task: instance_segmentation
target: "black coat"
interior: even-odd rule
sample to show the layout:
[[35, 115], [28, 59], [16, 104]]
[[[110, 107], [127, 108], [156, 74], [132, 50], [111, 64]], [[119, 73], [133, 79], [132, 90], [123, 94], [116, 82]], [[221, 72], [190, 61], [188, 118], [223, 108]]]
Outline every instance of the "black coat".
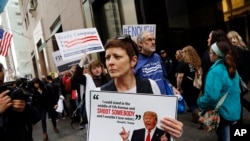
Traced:
[[248, 84], [248, 82], [250, 79], [250, 64], [249, 66], [250, 58], [250, 51], [241, 49], [240, 47], [236, 47], [237, 51], [237, 55], [236, 62], [237, 70], [243, 81], [247, 84]]
[[[27, 103], [25, 108], [23, 112], [17, 112], [12, 110], [12, 108], [7, 109], [4, 113], [0, 114], [0, 140], [3, 141], [31, 141], [32, 139], [32, 124], [34, 124], [40, 120], [40, 112], [32, 106], [31, 105]], [[6, 87], [2, 86], [0, 89], [2, 91], [6, 90]]]

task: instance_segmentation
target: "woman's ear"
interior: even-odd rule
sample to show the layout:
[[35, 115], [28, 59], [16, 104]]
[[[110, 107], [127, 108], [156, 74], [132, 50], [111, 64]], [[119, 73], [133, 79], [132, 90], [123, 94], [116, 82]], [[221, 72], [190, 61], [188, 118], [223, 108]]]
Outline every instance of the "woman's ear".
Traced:
[[137, 56], [133, 56], [131, 59], [131, 67], [134, 68], [137, 63], [138, 60]]

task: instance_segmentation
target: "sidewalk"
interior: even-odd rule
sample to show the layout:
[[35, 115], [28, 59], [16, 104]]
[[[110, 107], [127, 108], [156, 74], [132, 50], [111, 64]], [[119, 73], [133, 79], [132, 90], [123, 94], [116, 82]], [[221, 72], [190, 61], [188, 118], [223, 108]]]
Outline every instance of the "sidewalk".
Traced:
[[[85, 141], [86, 139], [86, 130], [80, 130], [72, 129], [70, 125], [70, 121], [71, 122], [69, 117], [65, 118], [67, 119], [61, 119], [57, 121], [57, 127], [59, 131], [59, 133], [55, 133], [52, 125], [51, 120], [47, 120], [47, 131], [49, 139], [49, 141]], [[43, 141], [43, 134], [41, 125], [41, 121], [34, 125], [33, 128], [33, 141]]]

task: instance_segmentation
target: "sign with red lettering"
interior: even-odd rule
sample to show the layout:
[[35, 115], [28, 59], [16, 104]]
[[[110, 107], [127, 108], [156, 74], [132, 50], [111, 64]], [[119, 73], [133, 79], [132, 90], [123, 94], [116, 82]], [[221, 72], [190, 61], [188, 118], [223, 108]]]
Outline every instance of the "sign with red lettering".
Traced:
[[[90, 91], [89, 116], [88, 141], [96, 141], [100, 140], [105, 141], [121, 141], [126, 139], [131, 141], [133, 135], [134, 137], [135, 135], [134, 131], [139, 129], [145, 131], [145, 128], [152, 126], [151, 128], [155, 129], [154, 132], [156, 132], [156, 128], [160, 130], [160, 119], [166, 116], [174, 118], [177, 118], [177, 97], [173, 96], [144, 94], [137, 94], [125, 93], [98, 91]], [[156, 133], [157, 136], [161, 137], [160, 133]], [[155, 117], [151, 121], [151, 116]]]
[[56, 39], [59, 49], [61, 56], [64, 61], [69, 59], [80, 58], [83, 54], [84, 53], [90, 54], [93, 53], [105, 51], [96, 28], [87, 28], [85, 29], [79, 29], [57, 33], [55, 35]]

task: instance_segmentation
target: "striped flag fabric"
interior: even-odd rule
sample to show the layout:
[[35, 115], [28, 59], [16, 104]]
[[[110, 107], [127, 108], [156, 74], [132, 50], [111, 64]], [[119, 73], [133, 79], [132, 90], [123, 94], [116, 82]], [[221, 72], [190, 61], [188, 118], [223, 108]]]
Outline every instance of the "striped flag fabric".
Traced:
[[69, 48], [76, 45], [85, 43], [86, 42], [94, 41], [98, 41], [98, 37], [96, 36], [85, 36], [87, 37], [75, 39], [70, 41], [64, 41], [64, 43], [65, 47]]
[[10, 45], [11, 40], [13, 35], [11, 33], [7, 32], [2, 29], [0, 29], [0, 55], [6, 57], [8, 54], [8, 49]]

